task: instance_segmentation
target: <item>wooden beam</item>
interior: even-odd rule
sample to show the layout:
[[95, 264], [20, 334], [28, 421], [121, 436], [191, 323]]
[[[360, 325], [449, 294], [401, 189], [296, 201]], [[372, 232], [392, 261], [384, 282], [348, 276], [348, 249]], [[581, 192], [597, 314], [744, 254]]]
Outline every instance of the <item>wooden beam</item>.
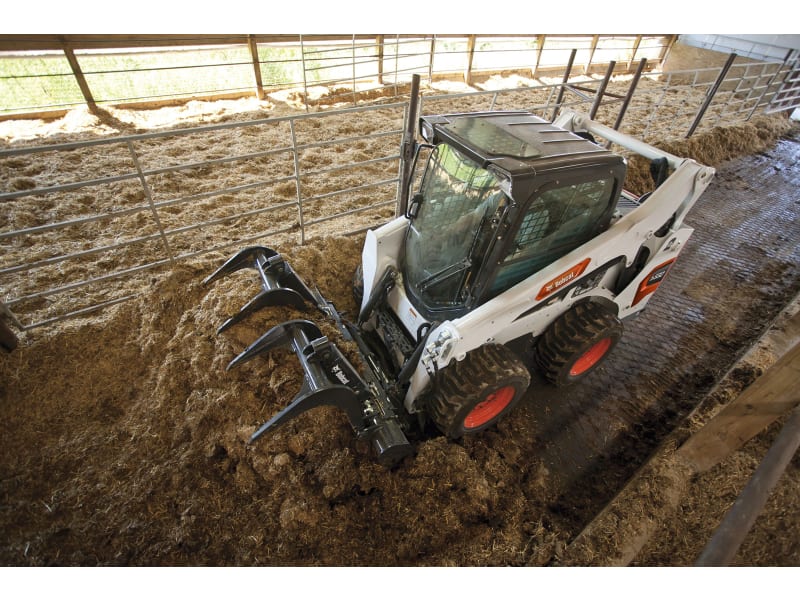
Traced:
[[677, 40], [678, 36], [676, 35], [669, 35], [667, 41], [664, 46], [663, 45], [659, 56], [658, 61], [662, 68], [665, 61], [670, 50]]
[[638, 35], [635, 40], [632, 50], [631, 57], [629, 61], [627, 66], [627, 70], [630, 71], [633, 63], [635, 59], [635, 56], [638, 51], [641, 42], [642, 36]]
[[89, 108], [92, 112], [96, 111], [97, 106], [87, 82], [82, 72], [81, 68], [73, 50], [65, 40], [62, 47], [62, 49], [70, 66], [70, 67]]
[[472, 34], [468, 36], [467, 47], [467, 63], [464, 74], [464, 80], [467, 85], [471, 85], [471, 80], [472, 76], [471, 73], [474, 55], [474, 52], [476, 40], [476, 35]]
[[537, 56], [535, 65], [532, 71], [531, 79], [535, 79], [540, 64], [541, 58], [545, 43], [546, 34], [542, 34], [537, 37]]
[[800, 446], [800, 409], [795, 408], [773, 444], [749, 481], [738, 497], [696, 562], [695, 566], [705, 567], [710, 566], [727, 566], [732, 561], [761, 512], [771, 492]]
[[[0, 52], [14, 52], [34, 50], [46, 50], [61, 51], [64, 38], [74, 50], [172, 47], [177, 46], [244, 45], [248, 43], [248, 34], [223, 34], [219, 35], [201, 34], [15, 34], [11, 35], [0, 35]], [[279, 43], [296, 44], [299, 34], [252, 34], [257, 43]], [[353, 35], [341, 34], [303, 34], [304, 42], [331, 41], [350, 41]], [[669, 39], [663, 52], [677, 39], [677, 35], [665, 34], [641, 34], [647, 37], [660, 37]], [[500, 38], [533, 37], [540, 34], [522, 35], [516, 34], [501, 33], [482, 35]], [[470, 34], [447, 33], [437, 34], [436, 38], [463, 38]], [[550, 35], [562, 38], [585, 38], [587, 35], [550, 33]], [[399, 39], [423, 38], [431, 34], [399, 34]], [[377, 34], [356, 34], [356, 40], [374, 40]]]
[[257, 43], [252, 35], [248, 35], [248, 44], [252, 60], [253, 67], [256, 84], [256, 95], [259, 100], [264, 100], [265, 97], [258, 53]]
[[720, 462], [774, 422], [777, 418], [787, 413], [800, 403], [800, 391], [797, 384], [800, 379], [800, 343], [799, 342], [741, 394], [724, 408], [678, 449], [677, 454], [684, 460], [693, 465], [696, 472], [704, 472]]
[[382, 85], [384, 84], [384, 35], [377, 35], [375, 39], [376, 45], [377, 60], [378, 70], [378, 83]]
[[586, 64], [584, 68], [584, 74], [588, 74], [591, 64], [594, 55], [596, 50], [597, 44], [599, 40], [599, 35], [594, 35], [592, 38], [592, 44], [590, 50], [588, 59]]

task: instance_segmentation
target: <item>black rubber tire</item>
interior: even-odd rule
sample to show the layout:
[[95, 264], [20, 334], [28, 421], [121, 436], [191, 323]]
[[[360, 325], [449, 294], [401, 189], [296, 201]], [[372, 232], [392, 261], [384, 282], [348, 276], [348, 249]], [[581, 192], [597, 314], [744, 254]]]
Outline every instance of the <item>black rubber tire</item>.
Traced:
[[356, 269], [354, 273], [353, 282], [353, 297], [356, 303], [356, 307], [360, 309], [362, 303], [364, 290], [362, 265], [360, 263]]
[[[478, 432], [490, 427], [510, 412], [523, 395], [530, 383], [530, 373], [517, 355], [503, 345], [487, 344], [468, 353], [463, 361], [453, 361], [445, 368], [438, 372], [434, 387], [426, 399], [427, 412], [440, 431], [452, 440], [464, 435]], [[500, 409], [495, 412], [491, 406]]]
[[[575, 383], [596, 369], [611, 352], [622, 336], [623, 326], [620, 320], [608, 309], [597, 303], [589, 302], [573, 306], [557, 319], [553, 323], [538, 340], [534, 350], [534, 363], [545, 379], [559, 387]], [[578, 362], [584, 358], [583, 364]]]
[[4, 321], [0, 318], [0, 347], [7, 352], [11, 352], [17, 347], [18, 343], [17, 337]]

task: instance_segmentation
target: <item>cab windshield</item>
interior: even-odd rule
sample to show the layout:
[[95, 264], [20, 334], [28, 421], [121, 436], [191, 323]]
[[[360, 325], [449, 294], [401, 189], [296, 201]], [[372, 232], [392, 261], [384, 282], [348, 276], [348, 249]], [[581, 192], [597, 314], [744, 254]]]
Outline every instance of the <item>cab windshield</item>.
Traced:
[[429, 160], [420, 188], [421, 200], [418, 211], [409, 228], [405, 251], [407, 286], [430, 308], [450, 308], [465, 304], [469, 296], [469, 288], [473, 274], [477, 272], [508, 204], [508, 197], [500, 190], [500, 182], [493, 174], [447, 144], [441, 144], [435, 148]]

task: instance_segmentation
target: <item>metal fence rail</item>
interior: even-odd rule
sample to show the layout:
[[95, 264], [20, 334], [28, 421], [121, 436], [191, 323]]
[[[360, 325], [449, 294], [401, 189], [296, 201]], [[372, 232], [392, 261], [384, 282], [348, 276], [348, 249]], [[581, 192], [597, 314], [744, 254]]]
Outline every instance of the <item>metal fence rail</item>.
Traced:
[[[0, 167], [35, 163], [44, 156], [87, 154], [100, 163], [109, 156], [118, 156], [115, 166], [119, 173], [0, 193], [0, 249], [0, 285], [8, 308], [18, 315], [24, 329], [31, 329], [129, 299], [134, 295], [122, 282], [118, 294], [106, 289], [100, 300], [92, 298], [87, 306], [65, 310], [58, 298], [70, 294], [81, 296], [82, 290], [130, 277], [210, 252], [260, 240], [296, 236], [301, 244], [314, 235], [315, 226], [332, 222], [338, 233], [349, 234], [365, 229], [354, 216], [383, 211], [381, 218], [373, 214], [370, 224], [394, 211], [400, 157], [396, 141], [403, 131], [400, 126], [363, 135], [338, 137], [320, 142], [304, 138], [303, 128], [315, 121], [335, 119], [346, 111], [348, 118], [373, 118], [375, 113], [394, 115], [393, 121], [400, 122], [405, 118], [405, 102], [328, 112], [324, 116], [306, 115], [274, 118], [39, 147], [0, 150]], [[168, 166], [153, 166], [164, 162], [161, 153], [180, 146], [180, 140], [228, 130], [243, 132], [254, 129], [286, 142], [260, 151], [235, 153], [204, 160], [178, 160]], [[97, 210], [92, 207], [68, 218], [53, 218], [25, 227], [16, 226], [19, 216], [48, 207], [74, 204], [77, 198], [90, 199], [100, 196], [113, 199]], [[365, 159], [320, 167], [304, 155], [324, 146], [350, 146], [356, 143], [374, 145], [373, 154]], [[323, 193], [315, 193], [315, 180], [321, 178], [338, 182], [343, 172], [368, 172], [372, 179], [353, 185], [342, 183]], [[243, 174], [246, 183], [219, 185], [219, 177], [229, 166], [257, 166], [256, 175]], [[172, 179], [188, 176], [193, 179], [196, 193], [184, 193], [170, 184]], [[133, 199], [129, 203], [113, 200], [119, 193]], [[261, 176], [274, 168], [276, 176]], [[187, 149], [189, 159], [196, 148]], [[4, 187], [15, 186], [13, 178]]]
[[482, 73], [516, 70], [535, 76], [562, 69], [571, 49], [578, 49], [577, 63], [585, 73], [602, 70], [611, 59], [628, 68], [643, 57], [659, 63], [676, 36], [655, 34], [630, 36], [600, 35], [364, 35], [344, 35], [117, 36], [65, 35], [0, 35], [0, 84], [5, 90], [0, 115], [60, 113], [85, 103], [91, 108], [103, 103], [139, 106], [183, 99], [255, 96], [262, 100], [271, 92], [288, 89], [300, 89], [307, 108], [316, 85], [332, 88], [325, 98], [325, 104], [358, 103], [358, 95], [408, 83], [413, 74], [427, 74], [429, 81], [441, 76], [459, 74], [467, 84]]
[[[0, 298], [27, 330], [133, 298], [151, 272], [200, 255], [269, 239], [271, 243], [301, 243], [322, 234], [354, 234], [394, 216], [399, 184], [400, 148], [408, 108], [406, 102], [378, 105], [36, 147], [0, 150]], [[569, 83], [570, 69], [581, 70], [578, 50], [573, 48], [561, 83], [525, 88], [421, 96], [422, 111], [432, 114], [460, 110], [528, 109], [550, 120], [565, 106], [595, 114], [595, 119], [648, 141], [689, 136], [697, 129], [743, 121], [791, 100], [798, 62], [737, 64], [733, 56], [726, 68], [643, 74], [646, 61], [640, 63], [632, 80], [613, 82], [617, 62], [610, 61], [603, 77]], [[31, 169], [46, 173], [26, 178]], [[236, 132], [219, 141], [214, 136]], [[47, 156], [47, 168], [37, 166]], [[98, 198], [112, 199], [99, 205]]]

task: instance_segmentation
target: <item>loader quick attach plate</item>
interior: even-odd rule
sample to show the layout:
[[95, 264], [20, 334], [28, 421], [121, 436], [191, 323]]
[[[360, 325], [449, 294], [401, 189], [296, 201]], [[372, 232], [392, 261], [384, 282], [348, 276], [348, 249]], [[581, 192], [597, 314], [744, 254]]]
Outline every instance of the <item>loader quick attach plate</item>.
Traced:
[[[292, 320], [274, 326], [228, 363], [227, 371], [275, 348], [288, 347], [292, 349], [303, 367], [304, 377], [300, 390], [291, 403], [276, 414], [253, 433], [250, 442], [306, 411], [324, 405], [334, 406], [344, 411], [357, 436], [370, 440], [380, 463], [392, 465], [413, 451], [403, 431], [393, 405], [386, 394], [376, 373], [370, 370], [371, 361], [363, 356], [367, 370], [364, 379], [333, 342], [329, 340], [313, 322], [306, 320]], [[203, 281], [204, 285], [244, 268], [253, 268], [258, 272], [263, 289], [235, 315], [226, 320], [217, 331], [221, 333], [263, 307], [290, 305], [302, 310], [310, 303], [335, 322], [346, 340], [359, 335], [353, 324], [345, 323], [333, 305], [318, 290], [309, 288], [278, 252], [266, 247], [255, 246], [242, 249]], [[355, 339], [363, 353], [366, 347], [361, 340]]]

